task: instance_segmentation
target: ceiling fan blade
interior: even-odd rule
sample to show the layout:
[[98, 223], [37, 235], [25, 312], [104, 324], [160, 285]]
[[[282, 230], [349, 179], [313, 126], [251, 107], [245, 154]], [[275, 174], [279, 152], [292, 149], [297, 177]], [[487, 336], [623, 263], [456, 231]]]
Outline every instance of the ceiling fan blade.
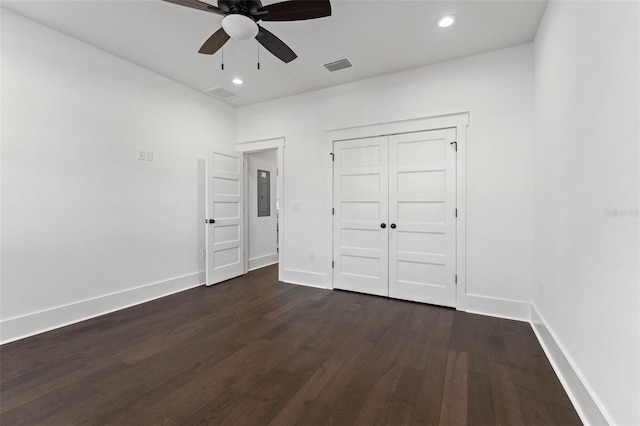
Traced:
[[284, 42], [267, 30], [259, 26], [259, 31], [255, 38], [260, 44], [275, 56], [287, 64], [298, 57]]
[[312, 19], [324, 17], [331, 15], [331, 6], [329, 0], [291, 0], [276, 3], [264, 6], [258, 9], [254, 16], [265, 21], [291, 21]]
[[199, 53], [212, 55], [221, 48], [229, 40], [230, 36], [225, 32], [223, 28], [221, 28], [213, 34], [202, 46], [199, 51]]
[[218, 14], [223, 15], [226, 13], [219, 8], [212, 5], [196, 0], [163, 0], [167, 2], [179, 5], [209, 12]]

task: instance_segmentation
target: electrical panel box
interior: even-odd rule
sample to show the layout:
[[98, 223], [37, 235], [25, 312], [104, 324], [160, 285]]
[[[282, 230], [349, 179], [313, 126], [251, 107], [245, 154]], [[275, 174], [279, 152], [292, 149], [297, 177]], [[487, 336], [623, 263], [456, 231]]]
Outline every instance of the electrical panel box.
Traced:
[[270, 173], [271, 172], [257, 169], [257, 174], [258, 175], [257, 182], [257, 193], [258, 217], [266, 217], [270, 216]]

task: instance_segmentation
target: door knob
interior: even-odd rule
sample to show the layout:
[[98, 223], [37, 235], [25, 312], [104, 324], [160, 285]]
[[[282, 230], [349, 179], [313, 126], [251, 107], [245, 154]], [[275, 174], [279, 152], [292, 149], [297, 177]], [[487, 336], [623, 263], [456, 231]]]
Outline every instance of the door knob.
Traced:
[[390, 226], [390, 228], [395, 229], [396, 228], [396, 224], [394, 223], [393, 222]]
[[386, 224], [385, 223], [381, 223], [380, 227], [384, 229], [385, 227], [386, 229]]

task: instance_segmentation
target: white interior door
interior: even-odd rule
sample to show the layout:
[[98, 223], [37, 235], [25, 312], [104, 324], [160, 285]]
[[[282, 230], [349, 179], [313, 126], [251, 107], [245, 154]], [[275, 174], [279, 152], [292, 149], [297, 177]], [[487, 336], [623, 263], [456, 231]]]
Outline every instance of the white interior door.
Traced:
[[210, 285], [218, 283], [240, 275], [244, 274], [243, 201], [243, 187], [242, 183], [243, 169], [243, 159], [241, 153], [232, 153], [210, 152], [207, 164], [207, 241], [206, 284]]
[[456, 306], [456, 149], [455, 145], [456, 129], [446, 129], [353, 140], [334, 142], [334, 259], [333, 280], [335, 288], [447, 306]]
[[380, 295], [388, 296], [388, 233], [387, 222], [388, 212], [387, 175], [388, 153], [386, 136], [358, 140], [334, 142], [334, 257], [333, 282], [335, 288]]
[[455, 277], [456, 271], [456, 222], [456, 150], [454, 144], [456, 133], [455, 128], [389, 136], [389, 297], [455, 307], [456, 293]]

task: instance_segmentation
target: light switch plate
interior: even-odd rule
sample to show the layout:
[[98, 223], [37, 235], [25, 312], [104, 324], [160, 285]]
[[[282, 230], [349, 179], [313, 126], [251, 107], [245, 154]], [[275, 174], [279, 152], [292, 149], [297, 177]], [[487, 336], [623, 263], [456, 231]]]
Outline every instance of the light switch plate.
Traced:
[[153, 151], [149, 150], [146, 150], [145, 153], [145, 160], [148, 161], [153, 161]]
[[137, 153], [137, 160], [145, 160], [145, 151], [143, 150], [138, 150]]

